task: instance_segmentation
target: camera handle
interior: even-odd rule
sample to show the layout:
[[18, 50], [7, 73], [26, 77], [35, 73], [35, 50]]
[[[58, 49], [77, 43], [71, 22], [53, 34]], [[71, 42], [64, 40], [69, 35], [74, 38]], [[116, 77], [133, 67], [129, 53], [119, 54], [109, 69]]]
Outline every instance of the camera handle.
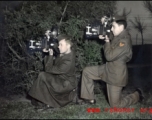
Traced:
[[104, 27], [108, 26], [107, 25], [107, 22], [104, 22]]
[[105, 32], [106, 26], [103, 26], [102, 34], [105, 38], [105, 34], [107, 34]]
[[87, 26], [86, 27], [86, 31], [87, 29], [86, 34], [88, 35], [92, 35], [91, 31], [90, 33], [91, 29], [91, 26], [89, 25]]
[[48, 41], [49, 43], [49, 39], [50, 38], [46, 37], [44, 42], [44, 46], [46, 50], [49, 50]]
[[29, 48], [34, 49], [35, 49], [35, 45], [34, 47], [33, 44], [35, 41], [34, 40], [30, 40], [30, 44], [31, 43], [29, 47]]

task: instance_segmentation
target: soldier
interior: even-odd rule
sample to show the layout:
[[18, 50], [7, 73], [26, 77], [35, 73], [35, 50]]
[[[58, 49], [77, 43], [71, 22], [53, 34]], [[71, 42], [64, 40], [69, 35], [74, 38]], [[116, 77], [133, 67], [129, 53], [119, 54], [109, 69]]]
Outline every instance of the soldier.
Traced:
[[122, 98], [122, 89], [127, 85], [128, 81], [128, 72], [126, 63], [131, 60], [132, 56], [132, 46], [131, 37], [127, 30], [126, 29], [127, 25], [126, 18], [123, 16], [115, 16], [113, 18], [111, 31], [112, 31], [114, 37], [113, 37], [111, 41], [106, 34], [105, 38], [103, 35], [99, 35], [99, 39], [104, 39], [105, 42], [104, 47], [104, 53], [106, 60], [106, 64], [104, 64], [100, 66], [92, 66], [84, 68], [82, 75], [81, 88], [81, 90], [80, 97], [84, 100], [78, 103], [80, 104], [87, 103], [91, 104], [95, 104], [96, 100], [95, 101], [94, 89], [94, 85], [93, 80], [102, 80], [106, 83], [107, 87], [107, 91], [109, 103], [111, 107], [124, 107], [129, 106], [143, 100], [144, 97], [143, 97], [141, 89], [137, 88], [136, 91]]
[[73, 48], [73, 43], [70, 37], [66, 35], [60, 35], [59, 37], [58, 35], [59, 47], [60, 53], [58, 57], [53, 62], [53, 51], [52, 49], [46, 50], [48, 49], [43, 49], [43, 52], [49, 52], [49, 55], [44, 57], [44, 59], [45, 71], [39, 73], [38, 77], [34, 82], [29, 92], [29, 94], [32, 98], [32, 104], [36, 106], [35, 108], [39, 111], [48, 109], [53, 108], [57, 108], [62, 107], [73, 101], [73, 100], [76, 95], [76, 91], [77, 83], [75, 75], [75, 51]]

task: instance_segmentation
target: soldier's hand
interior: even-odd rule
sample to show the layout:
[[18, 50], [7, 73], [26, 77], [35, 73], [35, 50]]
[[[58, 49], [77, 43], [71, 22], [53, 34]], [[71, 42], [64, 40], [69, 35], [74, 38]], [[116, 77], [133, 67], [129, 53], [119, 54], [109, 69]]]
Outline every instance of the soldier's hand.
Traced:
[[43, 50], [43, 52], [49, 52], [49, 49], [48, 51], [45, 47]]
[[53, 50], [51, 49], [49, 49], [49, 55], [53, 55]]
[[49, 52], [49, 49], [48, 51], [45, 47], [43, 50], [43, 52]]
[[106, 38], [102, 35], [99, 35], [99, 39], [103, 39], [102, 40]]
[[109, 42], [110, 41], [108, 35], [106, 35], [105, 38], [105, 42]]

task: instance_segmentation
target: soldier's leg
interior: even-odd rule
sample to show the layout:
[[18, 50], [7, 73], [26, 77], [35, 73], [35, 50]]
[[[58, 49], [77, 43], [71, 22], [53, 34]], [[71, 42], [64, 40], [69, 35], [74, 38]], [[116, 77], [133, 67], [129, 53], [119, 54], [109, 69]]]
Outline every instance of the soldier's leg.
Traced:
[[82, 75], [81, 86], [81, 92], [80, 97], [86, 99], [92, 100], [95, 99], [94, 92], [94, 81], [92, 80], [101, 80], [100, 76], [99, 78], [99, 72], [98, 74], [99, 70], [99, 66], [90, 66], [92, 67], [87, 67], [83, 69]]
[[126, 107], [131, 105], [137, 103], [139, 99], [139, 95], [138, 92], [135, 92], [124, 97], [122, 97], [122, 87], [119, 87], [107, 84], [107, 91], [108, 95], [109, 103], [111, 107]]

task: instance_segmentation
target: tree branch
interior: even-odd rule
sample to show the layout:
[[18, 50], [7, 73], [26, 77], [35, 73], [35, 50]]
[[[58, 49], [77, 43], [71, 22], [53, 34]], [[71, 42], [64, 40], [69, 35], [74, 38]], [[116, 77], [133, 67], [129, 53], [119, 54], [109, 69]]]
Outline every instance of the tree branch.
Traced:
[[68, 4], [70, 1], [67, 1], [66, 6], [65, 4], [64, 10], [61, 17], [59, 24], [59, 27], [62, 21], [67, 8]]
[[147, 11], [151, 13], [152, 15], [152, 2], [150, 1], [143, 1], [143, 5]]
[[12, 52], [18, 59], [23, 61], [26, 62], [25, 58], [20, 57], [14, 49], [10, 46], [8, 42], [7, 43], [7, 44], [9, 48]]

